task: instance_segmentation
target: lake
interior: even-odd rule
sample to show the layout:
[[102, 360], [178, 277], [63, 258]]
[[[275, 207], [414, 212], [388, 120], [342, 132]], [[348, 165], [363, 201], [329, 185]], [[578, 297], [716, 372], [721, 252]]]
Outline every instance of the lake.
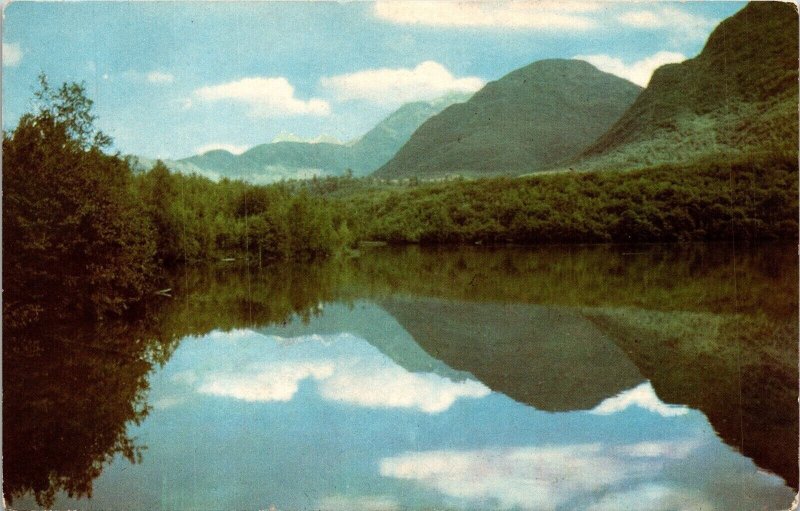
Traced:
[[14, 508], [210, 510], [231, 509], [323, 510], [486, 509], [688, 509], [717, 510], [788, 509], [797, 488], [798, 416], [797, 412], [798, 262], [794, 243], [749, 247], [699, 244], [675, 246], [364, 248], [353, 257], [312, 264], [245, 267], [234, 264], [179, 269], [167, 280], [173, 297], [158, 297], [136, 322], [45, 326], [4, 342], [3, 411], [4, 489]]

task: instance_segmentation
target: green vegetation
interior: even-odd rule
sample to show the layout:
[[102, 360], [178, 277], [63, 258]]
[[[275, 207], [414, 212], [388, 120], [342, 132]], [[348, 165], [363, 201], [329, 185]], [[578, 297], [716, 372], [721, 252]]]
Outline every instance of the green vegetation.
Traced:
[[798, 177], [796, 160], [767, 156], [760, 158], [754, 156], [750, 161], [697, 163], [683, 166], [666, 166], [622, 173], [616, 172], [563, 173], [522, 178], [492, 178], [394, 186], [365, 181], [343, 180], [324, 180], [306, 186], [333, 201], [337, 210], [343, 212], [358, 238], [398, 243], [512, 242], [517, 243], [588, 242], [646, 242], [720, 240], [792, 239], [797, 236]]
[[725, 158], [741, 159], [744, 155], [767, 152], [796, 160], [798, 140], [798, 19], [796, 6], [779, 2], [751, 2], [737, 14], [724, 21], [714, 30], [702, 52], [696, 57], [680, 64], [667, 65], [656, 70], [648, 86], [621, 119], [573, 163], [584, 169], [608, 169], [635, 168], [666, 163], [676, 163], [712, 157], [719, 161]]
[[[148, 411], [145, 398], [150, 370], [168, 359], [180, 338], [219, 329], [260, 328], [320, 314], [330, 302], [353, 304], [369, 299], [391, 313], [422, 348], [455, 368], [469, 370], [488, 385], [526, 403], [549, 410], [587, 408], [616, 390], [619, 382], [634, 385], [647, 378], [661, 400], [702, 410], [722, 439], [765, 468], [777, 472], [796, 488], [797, 417], [783, 412], [793, 407], [797, 397], [797, 245], [777, 243], [748, 248], [725, 244], [618, 246], [614, 245], [518, 247], [409, 247], [363, 249], [360, 257], [277, 263], [261, 269], [214, 264], [183, 265], [170, 270], [165, 278], [175, 297], [150, 304], [142, 321], [53, 323], [27, 329], [6, 342], [3, 349], [5, 494], [12, 498], [32, 491], [45, 508], [57, 490], [79, 495], [90, 494], [92, 481], [116, 454], [136, 460], [142, 446], [127, 434], [126, 424], [143, 421]], [[582, 368], [566, 376], [564, 367]], [[603, 395], [590, 393], [603, 384]], [[599, 380], [590, 385], [588, 375]]]
[[449, 175], [476, 176], [519, 174], [543, 169], [579, 153], [606, 131], [635, 100], [641, 88], [621, 78], [602, 72], [583, 61], [554, 59], [535, 62], [488, 84], [465, 103], [453, 105], [424, 123], [388, 163], [373, 174], [382, 178], [404, 178], [414, 176], [422, 178], [441, 177]]
[[20, 327], [37, 320], [42, 316], [57, 317], [68, 312], [98, 316], [121, 312], [146, 292], [149, 280], [155, 269], [153, 258], [156, 249], [147, 217], [133, 191], [132, 176], [126, 164], [118, 158], [104, 154], [102, 150], [111, 140], [92, 126], [91, 103], [80, 86], [72, 84], [53, 90], [42, 75], [40, 87], [36, 95], [38, 110], [22, 117], [17, 128], [3, 138], [3, 323], [5, 329]]
[[7, 328], [23, 327], [46, 315], [51, 317], [119, 315], [157, 286], [159, 267], [233, 257], [247, 264], [263, 264], [270, 260], [310, 259], [332, 255], [358, 241], [373, 240], [394, 243], [463, 243], [650, 242], [662, 241], [792, 239], [797, 236], [797, 161], [768, 155], [730, 163], [703, 162], [685, 166], [666, 166], [622, 173], [561, 173], [520, 178], [493, 178], [421, 183], [415, 179], [399, 184], [372, 178], [327, 178], [260, 186], [224, 179], [218, 184], [200, 176], [173, 174], [159, 161], [147, 172], [134, 174], [125, 160], [102, 152], [109, 139], [92, 126], [91, 103], [80, 86], [72, 84], [53, 91], [44, 79], [38, 95], [39, 110], [22, 118], [18, 127], [4, 137], [4, 263], [5, 282], [4, 323]]
[[99, 317], [121, 314], [155, 288], [159, 266], [230, 256], [243, 251], [245, 259], [260, 262], [270, 259], [306, 259], [329, 255], [349, 240], [349, 229], [326, 203], [281, 185], [266, 188], [224, 180], [218, 184], [202, 177], [171, 174], [160, 161], [147, 173], [134, 175], [127, 161], [103, 152], [111, 140], [93, 126], [92, 102], [80, 84], [66, 84], [54, 90], [42, 75], [35, 111], [24, 115], [15, 129], [3, 137], [3, 261], [4, 285], [3, 316], [5, 329], [18, 329], [41, 320], [82, 316]]
[[188, 176], [170, 173], [164, 164], [158, 162], [151, 170], [134, 178], [136, 189], [155, 228], [159, 260], [168, 265], [178, 262], [191, 262], [230, 257], [241, 257], [258, 264], [274, 259], [307, 259], [330, 255], [350, 241], [347, 226], [325, 201], [313, 200], [308, 194], [285, 185], [257, 186], [237, 181], [223, 180], [217, 183], [195, 175]]

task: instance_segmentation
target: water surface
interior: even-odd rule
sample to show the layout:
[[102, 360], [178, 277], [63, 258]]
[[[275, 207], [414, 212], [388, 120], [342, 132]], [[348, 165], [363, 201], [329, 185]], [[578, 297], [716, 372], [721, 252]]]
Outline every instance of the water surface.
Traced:
[[334, 510], [443, 509], [786, 509], [797, 486], [797, 262], [795, 246], [693, 246], [406, 249], [368, 249], [353, 259], [245, 270], [229, 266], [183, 269], [170, 278], [176, 295], [159, 303], [139, 322], [97, 325], [53, 325], [4, 343], [4, 484], [14, 508], [147, 509], [311, 509]]

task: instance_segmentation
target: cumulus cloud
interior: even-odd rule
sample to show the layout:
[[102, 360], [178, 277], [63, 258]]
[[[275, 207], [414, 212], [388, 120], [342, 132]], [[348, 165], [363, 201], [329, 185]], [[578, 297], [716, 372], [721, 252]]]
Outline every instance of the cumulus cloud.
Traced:
[[628, 64], [624, 63], [621, 59], [604, 54], [584, 55], [578, 55], [572, 58], [586, 61], [601, 70], [618, 76], [626, 79], [643, 87], [647, 86], [652, 75], [655, 70], [665, 64], [676, 63], [686, 60], [686, 56], [676, 52], [662, 51], [640, 60]]
[[616, 396], [605, 399], [594, 408], [591, 413], [602, 415], [607, 415], [623, 411], [633, 406], [636, 406], [660, 415], [664, 417], [670, 417], [684, 415], [690, 410], [685, 406], [666, 404], [658, 398], [650, 382], [644, 382], [636, 387], [622, 392]]
[[318, 380], [329, 377], [333, 374], [334, 367], [331, 363], [323, 362], [280, 362], [265, 366], [262, 370], [255, 373], [248, 371], [238, 374], [213, 373], [207, 376], [204, 383], [197, 389], [200, 393], [234, 398], [246, 401], [290, 401], [297, 392], [300, 381], [310, 378]]
[[480, 398], [488, 395], [491, 391], [482, 383], [472, 380], [455, 382], [432, 373], [412, 373], [393, 363], [387, 363], [387, 359], [375, 357], [371, 359], [355, 359], [344, 361], [330, 378], [324, 380], [320, 386], [320, 393], [324, 398], [364, 407], [379, 408], [414, 408], [430, 414], [446, 411], [458, 398]]
[[146, 78], [148, 82], [155, 84], [166, 84], [174, 82], [175, 78], [171, 73], [164, 72], [158, 71], [151, 71], [146, 74]]
[[295, 97], [295, 89], [285, 77], [247, 77], [239, 80], [216, 85], [201, 87], [193, 92], [193, 98], [203, 102], [212, 102], [225, 101], [243, 104], [248, 107], [248, 114], [254, 117], [282, 117], [302, 115], [323, 116], [330, 114], [330, 106], [327, 101], [315, 98], [304, 100]]
[[701, 445], [699, 440], [693, 439], [680, 441], [646, 441], [619, 447], [618, 450], [623, 455], [634, 458], [662, 458], [681, 459], [686, 458], [696, 449]]
[[[213, 332], [204, 339], [246, 356], [248, 361], [243, 364], [226, 364], [221, 362], [204, 371], [192, 369], [180, 372], [180, 383], [194, 387], [198, 393], [255, 402], [287, 402], [295, 396], [301, 383], [306, 380], [315, 382], [318, 394], [324, 399], [361, 407], [411, 409], [431, 414], [445, 412], [459, 399], [480, 398], [490, 394], [490, 389], [476, 380], [454, 381], [432, 373], [413, 373], [398, 365], [364, 340], [348, 334], [329, 336], [310, 335], [287, 339], [274, 336], [264, 336], [253, 332], [237, 330], [229, 332]], [[213, 350], [208, 342], [204, 347]]]
[[241, 154], [247, 150], [250, 147], [246, 145], [241, 145], [222, 143], [209, 143], [195, 148], [195, 154], [203, 154], [210, 151], [217, 150], [224, 150], [231, 153], [236, 155]]
[[616, 18], [619, 23], [626, 26], [644, 30], [667, 30], [674, 33], [673, 40], [704, 40], [719, 20], [710, 19], [700, 15], [693, 14], [672, 6], [654, 6], [646, 9], [639, 9], [622, 12]]
[[[445, 450], [407, 453], [381, 460], [379, 468], [381, 475], [398, 479], [411, 480], [452, 497], [465, 500], [480, 506], [500, 508], [547, 509], [558, 507], [571, 498], [590, 498], [593, 493], [627, 485], [633, 480], [643, 477], [653, 477], [663, 469], [664, 460], [651, 457], [633, 456], [631, 454], [648, 448], [633, 444], [614, 446], [592, 443], [588, 444], [495, 448], [463, 451]], [[665, 445], [664, 449], [689, 455], [687, 451]]]
[[374, 6], [374, 13], [376, 17], [392, 23], [446, 27], [469, 27], [556, 30], [585, 30], [594, 28], [598, 25], [595, 20], [587, 14], [600, 9], [600, 4], [593, 2], [520, 1], [500, 2], [470, 2], [446, 0], [432, 1], [378, 0]]
[[329, 90], [341, 101], [361, 99], [377, 103], [402, 103], [419, 100], [430, 100], [449, 92], [473, 92], [485, 85], [483, 80], [474, 76], [456, 77], [444, 66], [434, 61], [425, 61], [413, 68], [384, 68], [363, 70], [353, 73], [321, 78], [321, 85]]
[[3, 66], [12, 67], [17, 66], [21, 62], [23, 54], [21, 47], [18, 43], [8, 43], [2, 42], [2, 58]]

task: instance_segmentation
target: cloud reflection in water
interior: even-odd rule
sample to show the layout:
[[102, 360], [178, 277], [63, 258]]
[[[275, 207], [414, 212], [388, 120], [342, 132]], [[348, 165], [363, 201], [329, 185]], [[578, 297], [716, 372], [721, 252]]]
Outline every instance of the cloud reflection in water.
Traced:
[[313, 335], [290, 338], [263, 335], [252, 331], [235, 330], [229, 333], [214, 332], [201, 339], [205, 370], [190, 369], [179, 374], [175, 380], [191, 386], [200, 394], [227, 397], [254, 402], [289, 402], [298, 391], [301, 382], [308, 380], [314, 381], [319, 395], [324, 399], [361, 407], [413, 409], [430, 414], [446, 411], [459, 399], [484, 397], [490, 394], [490, 388], [475, 380], [454, 381], [436, 374], [411, 372], [402, 367], [364, 340], [347, 333], [328, 336]]

